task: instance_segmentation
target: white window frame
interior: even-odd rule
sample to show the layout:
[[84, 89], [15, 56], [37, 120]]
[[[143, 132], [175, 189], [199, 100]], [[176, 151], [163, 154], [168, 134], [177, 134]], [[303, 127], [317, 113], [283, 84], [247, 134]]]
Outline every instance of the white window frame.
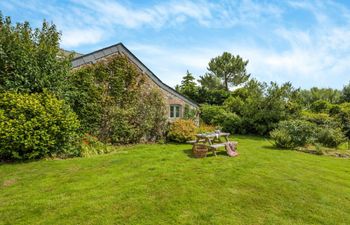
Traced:
[[172, 118], [180, 118], [181, 116], [181, 105], [176, 104], [172, 104], [171, 106], [170, 104], [169, 117]]

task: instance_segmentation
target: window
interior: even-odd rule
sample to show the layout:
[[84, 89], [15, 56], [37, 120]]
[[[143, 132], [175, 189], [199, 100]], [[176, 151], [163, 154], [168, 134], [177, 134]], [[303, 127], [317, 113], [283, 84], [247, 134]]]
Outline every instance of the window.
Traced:
[[170, 117], [172, 118], [176, 118], [180, 117], [180, 105], [170, 105]]

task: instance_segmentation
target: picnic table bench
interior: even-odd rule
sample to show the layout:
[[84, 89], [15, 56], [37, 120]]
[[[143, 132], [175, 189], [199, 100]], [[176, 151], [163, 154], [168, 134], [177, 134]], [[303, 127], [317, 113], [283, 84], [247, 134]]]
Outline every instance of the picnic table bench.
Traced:
[[[216, 157], [216, 151], [219, 147], [223, 147], [229, 142], [228, 137], [230, 134], [231, 133], [219, 132], [214, 132], [216, 133], [211, 133], [197, 134], [196, 136], [196, 140], [189, 141], [186, 143], [190, 143], [194, 145], [194, 146], [199, 143], [202, 143], [208, 146], [208, 150], [213, 152], [213, 153]], [[222, 136], [225, 140], [226, 141], [222, 141], [221, 138]]]

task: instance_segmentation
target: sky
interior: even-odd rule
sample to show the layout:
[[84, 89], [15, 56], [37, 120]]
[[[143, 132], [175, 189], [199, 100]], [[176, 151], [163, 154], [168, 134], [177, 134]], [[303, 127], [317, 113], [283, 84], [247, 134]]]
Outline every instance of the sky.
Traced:
[[350, 0], [339, 1], [317, 0], [313, 1], [285, 0], [230, 0], [215, 1], [197, 0], [158, 1], [122, 0], [0, 0], [0, 9], [5, 16], [10, 16], [13, 22], [29, 21], [32, 27], [39, 27], [44, 19], [54, 23], [61, 32], [61, 47], [67, 50], [72, 50], [84, 54], [121, 42], [164, 82], [173, 87], [180, 82], [188, 69], [196, 78], [205, 73], [210, 59], [219, 55], [226, 51], [250, 61], [247, 68], [253, 78], [267, 82], [274, 81], [278, 83], [291, 82], [294, 86], [303, 88], [322, 87], [341, 88], [350, 81]]

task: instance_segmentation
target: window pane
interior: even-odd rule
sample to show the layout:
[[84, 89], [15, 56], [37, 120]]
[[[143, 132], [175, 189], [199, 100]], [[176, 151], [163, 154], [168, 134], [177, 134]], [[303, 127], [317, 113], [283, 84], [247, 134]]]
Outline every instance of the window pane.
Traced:
[[176, 110], [176, 117], [180, 117], [180, 107], [179, 106], [175, 106]]
[[174, 106], [170, 106], [170, 117], [174, 117]]

